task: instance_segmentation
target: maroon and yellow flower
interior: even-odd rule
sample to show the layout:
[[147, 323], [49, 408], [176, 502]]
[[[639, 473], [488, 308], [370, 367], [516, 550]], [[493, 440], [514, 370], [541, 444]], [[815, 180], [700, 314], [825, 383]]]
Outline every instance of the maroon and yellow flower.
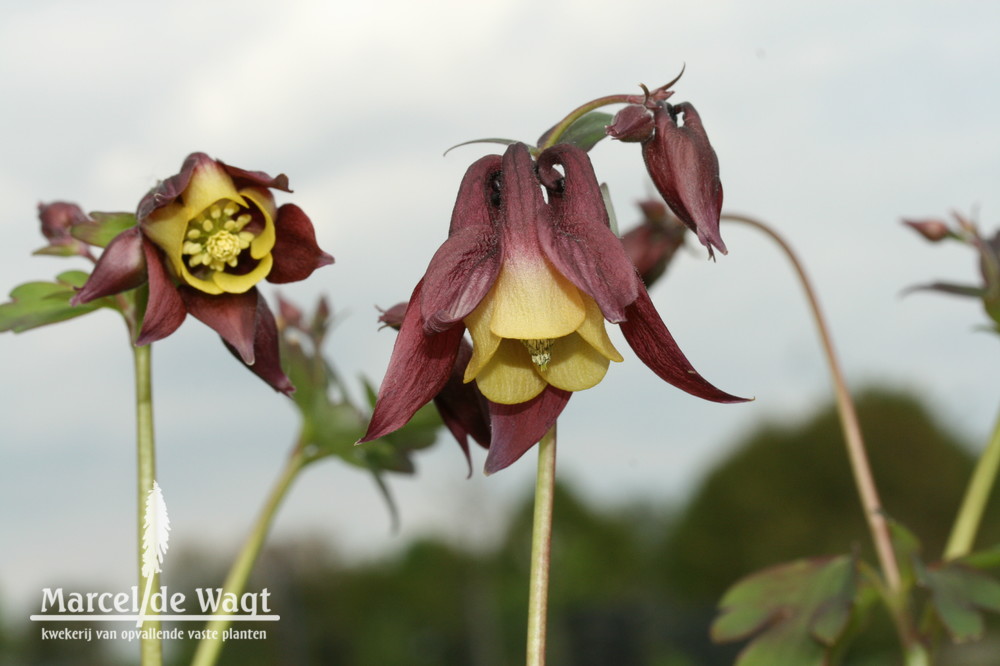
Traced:
[[620, 240], [610, 231], [607, 212], [587, 153], [566, 143], [551, 147], [533, 161], [526, 145], [513, 143], [504, 154], [484, 157], [471, 166], [464, 177], [453, 214], [449, 237], [433, 257], [425, 275], [413, 291], [364, 442], [375, 439], [404, 425], [416, 410], [437, 395], [448, 382], [467, 328], [472, 338], [472, 354], [464, 373], [464, 382], [474, 382], [488, 401], [492, 430], [486, 472], [494, 472], [514, 462], [550, 428], [573, 392], [590, 388], [602, 380], [611, 362], [624, 360], [607, 335], [605, 321], [620, 324], [624, 337], [642, 361], [667, 382], [700, 397], [724, 403], [742, 400], [712, 386], [693, 369], [662, 322]]
[[263, 280], [282, 284], [306, 278], [317, 268], [334, 261], [318, 247], [311, 222], [304, 212], [292, 203], [276, 207], [271, 189], [289, 191], [287, 177], [243, 170], [195, 152], [186, 159], [179, 173], [165, 180], [144, 197], [137, 208], [137, 226], [122, 232], [108, 245], [91, 276], [72, 302], [83, 303], [149, 282], [149, 297], [136, 344], [147, 344], [172, 334], [190, 313], [218, 332], [228, 347], [255, 372], [277, 390], [287, 393], [294, 389], [280, 369], [275, 321], [264, 299], [260, 297], [255, 286]]

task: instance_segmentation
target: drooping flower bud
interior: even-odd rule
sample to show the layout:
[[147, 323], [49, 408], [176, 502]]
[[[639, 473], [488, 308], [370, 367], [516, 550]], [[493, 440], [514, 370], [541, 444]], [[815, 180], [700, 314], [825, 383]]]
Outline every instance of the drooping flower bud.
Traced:
[[630, 104], [621, 109], [614, 117], [611, 124], [605, 128], [607, 135], [620, 141], [629, 143], [644, 142], [651, 138], [654, 132], [654, 117], [652, 112], [644, 106], [636, 104]]
[[923, 236], [927, 240], [933, 242], [937, 242], [953, 236], [953, 234], [946, 223], [939, 219], [929, 219], [925, 220], [903, 220], [903, 223], [912, 228]]
[[657, 104], [653, 110], [655, 130], [651, 138], [643, 143], [643, 156], [649, 173], [658, 190], [673, 211], [697, 236], [700, 242], [708, 248], [709, 255], [713, 257], [713, 247], [725, 254], [727, 250], [719, 232], [719, 225], [723, 196], [717, 156], [709, 141], [697, 112], [691, 104], [686, 102], [675, 105], [665, 103]]
[[398, 331], [401, 328], [405, 313], [409, 303], [404, 301], [384, 310], [379, 308], [381, 313], [377, 321], [383, 325], [379, 328], [390, 327]]
[[35, 254], [53, 254], [66, 256], [79, 254], [87, 255], [88, 251], [85, 243], [73, 237], [71, 231], [74, 226], [92, 220], [77, 204], [59, 201], [48, 204], [38, 203], [38, 212], [42, 233], [49, 242], [49, 245], [36, 251]]

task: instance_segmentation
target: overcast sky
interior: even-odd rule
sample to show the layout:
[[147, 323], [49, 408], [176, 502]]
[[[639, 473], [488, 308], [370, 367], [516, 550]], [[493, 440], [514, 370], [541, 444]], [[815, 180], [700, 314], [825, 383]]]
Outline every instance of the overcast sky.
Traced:
[[[174, 174], [189, 151], [202, 150], [237, 166], [289, 175], [296, 202], [313, 217], [320, 243], [338, 262], [281, 293], [304, 304], [328, 294], [341, 322], [326, 349], [345, 375], [381, 379], [394, 341], [390, 331], [376, 332], [374, 307], [405, 299], [444, 237], [460, 176], [489, 146], [443, 150], [470, 138], [499, 136], [530, 141], [584, 100], [664, 83], [687, 65], [674, 98], [696, 104], [721, 162], [726, 208], [769, 219], [800, 250], [827, 309], [848, 378], [856, 388], [876, 381], [919, 391], [945, 422], [975, 443], [986, 440], [998, 403], [996, 339], [974, 329], [985, 320], [977, 303], [928, 294], [899, 298], [904, 287], [937, 278], [971, 282], [978, 278], [974, 256], [962, 247], [930, 247], [899, 226], [900, 217], [977, 211], [987, 230], [1000, 223], [1000, 41], [1000, 4], [980, 2], [673, 2], [308, 2], [264, 3], [179, 0], [171, 3], [46, 1], [4, 4], [0, 18], [0, 291], [83, 264], [29, 254], [43, 244], [34, 215], [38, 201], [73, 200], [89, 210], [131, 210], [156, 180]], [[800, 421], [832, 395], [808, 311], [783, 256], [751, 229], [722, 227], [730, 253], [712, 264], [692, 245], [653, 292], [654, 301], [692, 363], [717, 386], [757, 401], [735, 407], [705, 403], [664, 384], [641, 364], [614, 330], [625, 359], [598, 388], [575, 395], [560, 421], [559, 473], [595, 503], [680, 501], [739, 438], [765, 420]], [[34, 605], [41, 587], [89, 581], [116, 589], [134, 584], [134, 460], [131, 359], [122, 323], [104, 312], [48, 329], [0, 337], [0, 416], [0, 601]], [[171, 514], [173, 546], [204, 542], [226, 557], [246, 531], [293, 440], [298, 422], [289, 404], [231, 360], [212, 331], [192, 319], [153, 351], [159, 478]], [[279, 516], [275, 536], [325, 538], [349, 556], [377, 556], [428, 530], [480, 542], [505, 519], [507, 503], [533, 483], [534, 455], [491, 477], [466, 474], [457, 445], [444, 439], [419, 457], [417, 477], [390, 480], [402, 510], [403, 530], [391, 537], [382, 503], [368, 477], [331, 460], [306, 470]], [[592, 152], [598, 178], [609, 183], [622, 229], [637, 222], [635, 202], [651, 192], [637, 147], [606, 142]]]

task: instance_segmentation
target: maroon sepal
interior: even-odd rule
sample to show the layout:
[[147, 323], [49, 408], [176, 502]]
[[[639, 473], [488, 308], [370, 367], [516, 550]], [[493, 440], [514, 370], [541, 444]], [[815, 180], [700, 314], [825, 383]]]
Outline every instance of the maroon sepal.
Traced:
[[703, 399], [723, 403], [744, 402], [748, 400], [725, 393], [708, 382], [697, 372], [686, 358], [663, 322], [650, 299], [645, 287], [640, 286], [639, 298], [626, 310], [627, 320], [619, 325], [627, 342], [643, 363], [662, 379], [678, 388]]
[[524, 403], [512, 405], [505, 405], [489, 402], [492, 431], [491, 443], [485, 464], [485, 473], [489, 475], [508, 467], [539, 441], [554, 424], [566, 405], [572, 393], [549, 385], [538, 396]]
[[215, 161], [204, 153], [192, 153], [184, 161], [180, 171], [176, 174], [161, 181], [145, 195], [138, 205], [136, 215], [140, 222], [159, 208], [171, 204], [179, 198], [189, 183], [196, 167], [202, 163]]
[[[642, 147], [643, 156], [649, 173], [657, 188], [675, 214], [696, 234], [700, 242], [707, 247], [711, 257], [713, 245], [725, 255], [727, 251], [719, 232], [719, 221], [723, 197], [717, 156], [708, 139], [698, 114], [692, 105], [686, 102], [672, 106], [658, 106], [654, 109], [655, 133]], [[676, 119], [683, 114], [683, 125], [678, 125]]]
[[[250, 364], [244, 363], [246, 367], [277, 391], [289, 396], [296, 390], [281, 368], [279, 346], [279, 338], [275, 319], [264, 298], [258, 297], [256, 307], [255, 316], [253, 350], [254, 362]], [[236, 357], [242, 360], [241, 354], [223, 338], [223, 342], [229, 351]]]
[[83, 286], [69, 302], [73, 305], [79, 305], [101, 297], [122, 292], [140, 286], [146, 279], [146, 260], [143, 253], [143, 240], [139, 227], [132, 227], [118, 234], [107, 246], [99, 258], [93, 271]]
[[189, 313], [217, 332], [224, 341], [234, 349], [245, 364], [252, 366], [255, 362], [256, 322], [260, 299], [258, 290], [253, 288], [242, 294], [229, 294], [211, 295], [190, 287], [181, 287], [180, 292]]
[[[563, 275], [582, 291], [594, 298], [608, 322], [619, 323], [625, 319], [625, 308], [635, 300], [638, 294], [637, 278], [634, 267], [619, 240], [610, 229], [606, 207], [589, 158], [584, 151], [568, 144], [559, 144], [542, 153], [538, 161], [539, 178], [549, 191], [548, 201], [555, 218], [552, 225], [540, 224], [538, 230], [540, 243], [547, 257]], [[565, 173], [564, 178], [553, 168], [555, 164], [561, 165]]]
[[470, 478], [472, 469], [468, 440], [469, 435], [483, 448], [489, 448], [491, 437], [488, 402], [474, 382], [463, 382], [465, 370], [472, 355], [472, 347], [464, 337], [460, 343], [459, 348], [452, 371], [445, 386], [434, 398], [434, 402], [444, 423], [460, 446], [466, 458]]
[[[357, 443], [370, 441], [402, 427], [420, 407], [427, 403], [445, 386], [452, 371], [464, 331], [464, 326], [457, 325], [446, 331], [428, 336], [424, 330], [424, 324], [419, 307], [408, 307], [396, 340], [387, 371], [380, 388], [373, 415], [366, 433]], [[423, 280], [416, 286], [408, 302], [419, 303]]]
[[493, 184], [501, 163], [500, 156], [492, 155], [480, 159], [468, 169], [463, 179], [453, 211], [448, 238], [437, 251], [431, 260], [423, 280], [425, 284], [424, 294], [419, 304], [427, 333], [443, 331], [469, 314], [489, 291], [499, 274], [501, 257], [499, 238], [491, 217], [492, 208]]
[[284, 204], [278, 210], [275, 222], [276, 241], [271, 253], [274, 263], [266, 279], [273, 283], [287, 283], [305, 279], [317, 268], [334, 263], [333, 257], [320, 249], [316, 241], [315, 231], [309, 217], [295, 204]]
[[292, 192], [289, 186], [289, 182], [287, 176], [283, 174], [273, 177], [264, 172], [256, 171], [251, 171], [229, 165], [217, 159], [218, 164], [232, 177], [237, 190], [247, 186], [255, 186], [267, 188], [276, 189], [287, 192]]
[[182, 299], [165, 266], [159, 249], [150, 241], [143, 239], [142, 247], [146, 260], [149, 285], [149, 296], [139, 335], [135, 343], [141, 346], [162, 339], [173, 333], [184, 322], [187, 312]]

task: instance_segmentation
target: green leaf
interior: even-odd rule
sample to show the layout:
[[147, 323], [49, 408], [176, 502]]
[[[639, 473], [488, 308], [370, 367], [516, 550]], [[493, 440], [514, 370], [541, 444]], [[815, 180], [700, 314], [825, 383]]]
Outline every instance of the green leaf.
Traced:
[[920, 564], [920, 557], [921, 544], [915, 535], [899, 522], [889, 519], [888, 523], [893, 549], [896, 554], [897, 563], [900, 571], [901, 586], [908, 591], [916, 581], [918, 575], [916, 569]]
[[990, 548], [972, 553], [959, 559], [959, 562], [978, 569], [990, 569], [1000, 567], [1000, 544], [996, 544]]
[[987, 574], [962, 563], [953, 561], [937, 567], [919, 567], [919, 582], [929, 590], [931, 603], [938, 617], [954, 641], [959, 642], [980, 639], [983, 633], [984, 623], [981, 611], [991, 611], [1000, 613], [1000, 582]]
[[71, 235], [79, 240], [98, 247], [106, 247], [114, 237], [123, 231], [134, 226], [136, 222], [135, 214], [129, 213], [112, 213], [94, 212], [89, 214], [93, 220], [76, 224], [70, 230]]
[[32, 252], [33, 255], [57, 256], [66, 257], [80, 255], [75, 244], [68, 245], [48, 245]]
[[737, 582], [726, 594], [720, 603], [721, 613], [711, 627], [712, 639], [718, 642], [729, 642], [753, 638], [737, 659], [736, 666], [822, 666], [845, 634], [854, 613], [854, 600], [859, 591], [856, 558], [844, 555], [832, 558], [803, 559], [764, 570]]
[[903, 293], [906, 294], [917, 291], [937, 291], [952, 295], [977, 298], [984, 298], [986, 294], [986, 290], [980, 287], [952, 283], [938, 282], [923, 285], [919, 285], [907, 288]]
[[613, 116], [605, 112], [593, 111], [577, 119], [559, 138], [558, 143], [564, 143], [573, 145], [585, 151], [589, 150], [606, 137], [605, 127], [612, 122]]
[[435, 407], [431, 404], [427, 404], [417, 411], [407, 424], [401, 428], [378, 439], [359, 446], [365, 452], [366, 460], [376, 468], [399, 473], [412, 474], [415, 470], [410, 454], [414, 451], [429, 447], [434, 443], [442, 426], [442, 422]]
[[[308, 449], [309, 462], [330, 456], [336, 456], [351, 464], [369, 469], [377, 476], [380, 471], [412, 474], [415, 468], [411, 458], [411, 452], [433, 445], [442, 424], [435, 408], [429, 405], [418, 411], [404, 427], [377, 440], [360, 445], [355, 444], [364, 434], [368, 421], [368, 415], [355, 407], [333, 385], [333, 371], [322, 355], [316, 352], [315, 344], [322, 336], [313, 328], [310, 334], [309, 352], [296, 339], [296, 333], [286, 330], [281, 339], [281, 352], [284, 370], [297, 389], [292, 397], [301, 414], [302, 422], [300, 440]], [[374, 404], [376, 395], [374, 388], [363, 378], [367, 398]]]
[[0, 332], [11, 331], [18, 333], [41, 326], [71, 319], [89, 313], [108, 304], [103, 298], [83, 305], [72, 306], [68, 303], [75, 293], [73, 287], [81, 284], [80, 275], [85, 282], [87, 274], [80, 271], [68, 271], [59, 275], [58, 283], [46, 282], [31, 282], [20, 285], [10, 292], [11, 301], [0, 305]]
[[82, 288], [91, 275], [83, 270], [69, 270], [61, 273], [56, 277], [56, 281], [60, 284], [73, 288]]

